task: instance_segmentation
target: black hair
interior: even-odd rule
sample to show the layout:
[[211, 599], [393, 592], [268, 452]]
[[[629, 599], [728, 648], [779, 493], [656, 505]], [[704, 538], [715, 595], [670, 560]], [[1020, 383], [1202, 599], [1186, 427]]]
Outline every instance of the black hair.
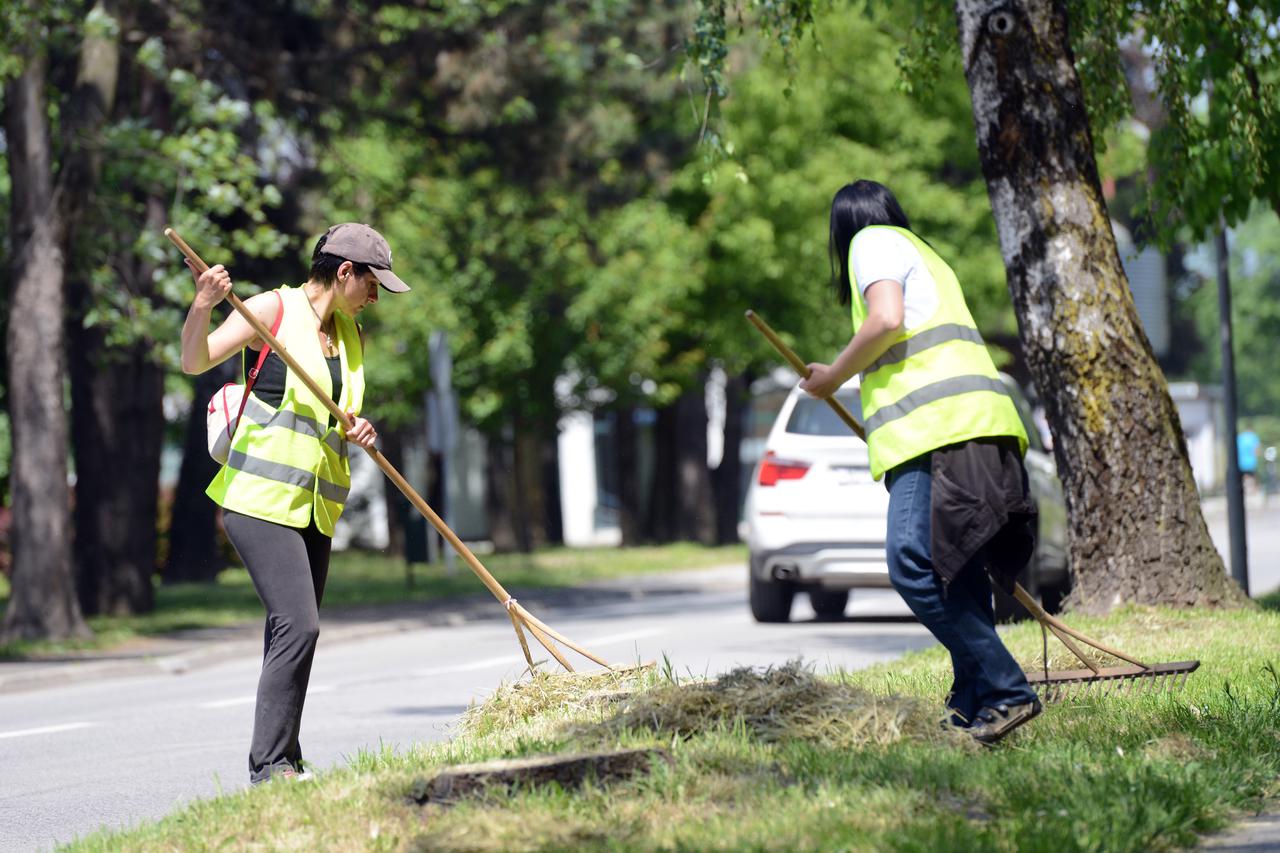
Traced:
[[882, 184], [868, 180], [858, 180], [841, 188], [833, 198], [830, 214], [829, 253], [833, 288], [840, 305], [848, 305], [851, 298], [851, 283], [849, 271], [849, 250], [853, 237], [863, 228], [873, 225], [889, 225], [911, 230], [908, 218], [890, 190]]
[[[327, 288], [333, 285], [336, 281], [339, 268], [347, 259], [322, 251], [328, 239], [326, 234], [319, 238], [313, 251], [309, 279], [323, 284]], [[368, 265], [352, 261], [353, 271], [357, 276], [363, 276], [371, 270]]]

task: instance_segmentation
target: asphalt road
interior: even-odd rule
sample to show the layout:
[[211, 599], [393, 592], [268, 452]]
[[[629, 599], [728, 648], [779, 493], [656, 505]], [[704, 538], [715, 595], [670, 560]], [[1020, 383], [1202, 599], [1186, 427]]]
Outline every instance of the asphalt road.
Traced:
[[[186, 673], [106, 678], [0, 696], [0, 851], [42, 850], [102, 827], [119, 827], [163, 816], [187, 802], [247, 786], [247, 749], [260, 654], [245, 648], [236, 658]], [[738, 665], [768, 665], [802, 657], [819, 667], [859, 668], [933, 643], [892, 591], [858, 592], [841, 622], [815, 622], [806, 601], [798, 599], [792, 625], [753, 624], [745, 603], [745, 567], [726, 568], [613, 585], [599, 594], [530, 609], [558, 630], [596, 653], [621, 663], [669, 658], [680, 672], [713, 675]], [[356, 752], [447, 739], [460, 713], [523, 668], [510, 624], [494, 603], [492, 617], [450, 626], [414, 628], [342, 643], [320, 640], [302, 731], [303, 754], [321, 768], [344, 765]]]
[[[1265, 496], [1256, 492], [1246, 498], [1246, 523], [1245, 532], [1250, 594], [1255, 597], [1280, 589], [1280, 495]], [[1203, 502], [1204, 515], [1214, 542], [1230, 570], [1230, 540], [1226, 501], [1220, 497]]]

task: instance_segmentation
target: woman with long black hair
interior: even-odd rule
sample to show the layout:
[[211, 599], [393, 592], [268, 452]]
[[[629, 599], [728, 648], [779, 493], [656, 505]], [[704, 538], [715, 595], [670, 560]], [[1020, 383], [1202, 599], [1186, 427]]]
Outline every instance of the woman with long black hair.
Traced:
[[832, 364], [810, 363], [811, 375], [800, 386], [811, 395], [825, 399], [857, 373], [873, 477], [885, 477], [890, 495], [886, 555], [891, 581], [918, 618], [951, 653], [954, 674], [945, 723], [964, 729], [981, 743], [993, 743], [1041, 712], [1040, 701], [997, 634], [987, 573], [1008, 590], [1033, 552], [1036, 513], [1022, 459], [1028, 443], [1022, 422], [974, 324], [955, 274], [926, 241], [914, 233], [899, 202], [885, 185], [862, 179], [839, 189], [831, 205], [829, 245], [833, 283], [840, 303], [851, 307], [854, 335]]

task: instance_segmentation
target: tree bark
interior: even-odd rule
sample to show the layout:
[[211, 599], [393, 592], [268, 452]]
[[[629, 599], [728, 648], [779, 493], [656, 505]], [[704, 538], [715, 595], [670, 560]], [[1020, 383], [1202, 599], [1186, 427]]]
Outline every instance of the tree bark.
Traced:
[[[75, 561], [79, 598], [85, 614], [133, 615], [150, 611], [154, 605], [153, 576], [156, 570], [157, 544], [158, 480], [164, 425], [163, 409], [164, 371], [153, 358], [151, 341], [145, 336], [131, 344], [110, 345], [101, 326], [85, 327], [85, 316], [99, 298], [83, 270], [69, 276], [68, 310], [72, 397], [72, 437], [77, 465]], [[114, 40], [87, 36], [65, 135], [66, 160], [59, 180], [68, 232], [68, 252], [86, 230], [81, 214], [97, 186], [101, 167], [99, 130], [113, 107], [121, 72], [118, 47]], [[136, 66], [129, 66], [122, 90], [138, 94], [121, 105], [132, 114], [144, 116], [158, 129], [168, 127], [167, 111], [160, 82]], [[111, 252], [118, 277], [109, 285], [142, 300], [153, 299], [155, 264], [122, 248]], [[166, 218], [166, 202], [149, 187], [131, 180], [123, 189], [139, 199], [144, 212], [142, 226], [154, 233], [163, 228]]]
[[83, 613], [122, 616], [148, 612], [155, 606], [152, 579], [156, 566], [159, 453], [163, 442], [163, 371], [151, 361], [147, 347], [141, 344], [120, 351], [107, 348], [100, 327], [85, 328], [74, 321], [71, 341], [72, 437], [76, 451], [75, 556], [78, 595]]
[[619, 506], [619, 521], [622, 546], [639, 545], [643, 540], [643, 512], [640, 485], [638, 434], [635, 423], [635, 407], [626, 404], [615, 411], [615, 445]]
[[226, 564], [219, 544], [217, 528], [217, 506], [204, 492], [220, 468], [209, 455], [206, 437], [206, 404], [214, 392], [233, 377], [232, 367], [239, 365], [239, 359], [232, 359], [218, 367], [196, 377], [193, 388], [194, 396], [188, 416], [183, 456], [171, 514], [169, 537], [170, 543], [168, 560], [162, 572], [163, 583], [212, 583]]
[[539, 434], [540, 472], [540, 480], [544, 503], [542, 529], [543, 545], [562, 545], [564, 540], [561, 486], [560, 479], [558, 433], [554, 426], [549, 430], [544, 430]]
[[647, 509], [644, 520], [643, 535], [646, 540], [658, 543], [667, 543], [676, 538], [675, 519], [677, 508], [677, 480], [676, 476], [677, 460], [676, 445], [677, 441], [675, 407], [671, 405], [655, 409], [653, 425], [653, 474]]
[[545, 543], [545, 496], [541, 481], [539, 440], [537, 435], [526, 421], [517, 418], [513, 443], [514, 457], [511, 504], [518, 549], [523, 553], [528, 553]]
[[0, 642], [89, 636], [75, 593], [72, 573], [69, 492], [67, 480], [67, 428], [63, 399], [66, 372], [63, 339], [64, 277], [63, 230], [54, 195], [51, 148], [45, 96], [47, 59], [35, 46], [22, 73], [5, 87], [4, 123], [11, 182], [11, 270], [10, 319], [8, 329], [8, 397], [12, 431], [12, 591], [0, 636]]
[[490, 539], [498, 552], [508, 552], [517, 550], [519, 543], [513, 509], [514, 503], [513, 489], [515, 464], [513, 442], [508, 435], [500, 434], [489, 437], [486, 471], [486, 510]]
[[677, 536], [683, 540], [711, 544], [716, 540], [715, 509], [712, 493], [711, 475], [707, 463], [708, 446], [707, 439], [708, 421], [705, 382], [699, 380], [694, 388], [681, 395], [676, 404], [677, 456]]
[[[383, 477], [383, 497], [387, 521], [388, 535], [387, 553], [397, 558], [405, 558], [406, 519], [406, 508], [408, 501], [389, 477]], [[404, 471], [404, 427], [394, 427], [380, 431], [381, 443], [380, 449], [386, 459], [399, 471]], [[443, 514], [443, 507], [439, 504], [432, 504], [432, 508]], [[429, 493], [425, 487], [423, 493]]]
[[1243, 595], [1227, 576], [1204, 523], [1178, 415], [1141, 325], [1120, 261], [1101, 191], [1082, 92], [1069, 46], [1066, 7], [1062, 0], [956, 0], [961, 49], [972, 100], [979, 149], [1027, 359], [1045, 403], [1070, 518], [1069, 539], [1075, 585], [1072, 603], [1088, 611], [1103, 612], [1122, 602], [1184, 606], [1237, 604]]

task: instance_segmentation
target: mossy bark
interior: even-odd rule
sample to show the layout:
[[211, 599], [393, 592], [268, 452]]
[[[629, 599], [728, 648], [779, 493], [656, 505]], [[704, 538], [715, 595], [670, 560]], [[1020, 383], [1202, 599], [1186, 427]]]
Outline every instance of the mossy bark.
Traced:
[[47, 58], [37, 49], [27, 56], [24, 71], [5, 86], [3, 106], [11, 183], [9, 320], [7, 333], [8, 409], [12, 424], [12, 592], [0, 634], [0, 642], [90, 636], [75, 594], [71, 554], [70, 495], [67, 480], [67, 419], [62, 403], [67, 364], [63, 347], [64, 276], [63, 230], [55, 199], [47, 101]]
[[1026, 356], [1046, 408], [1067, 503], [1075, 606], [1101, 613], [1120, 603], [1223, 606], [1241, 602], [1244, 596], [1227, 575], [1204, 522], [1179, 418], [1138, 316], [1118, 254], [1101, 191], [1082, 92], [1069, 43], [1066, 5], [1060, 0], [957, 0], [956, 9], [965, 71], [971, 93], [979, 148]]

